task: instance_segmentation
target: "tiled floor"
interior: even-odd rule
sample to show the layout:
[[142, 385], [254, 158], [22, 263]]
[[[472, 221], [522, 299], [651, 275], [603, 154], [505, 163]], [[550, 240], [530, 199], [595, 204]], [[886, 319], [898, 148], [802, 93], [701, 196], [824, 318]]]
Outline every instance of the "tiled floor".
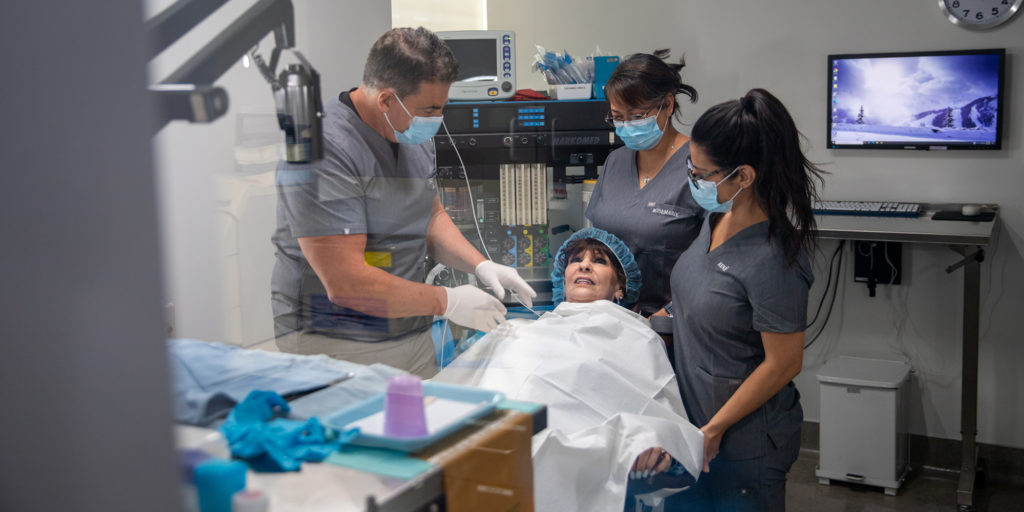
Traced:
[[[913, 471], [896, 496], [887, 496], [879, 487], [834, 482], [830, 485], [820, 485], [814, 472], [818, 461], [818, 451], [804, 450], [790, 472], [787, 487], [787, 511], [792, 512], [810, 511], [819, 512], [907, 512], [940, 511], [957, 512], [956, 497], [957, 473], [932, 470]], [[976, 488], [975, 501], [978, 512], [1024, 511], [1024, 488], [997, 482], [990, 478], [981, 482]]]

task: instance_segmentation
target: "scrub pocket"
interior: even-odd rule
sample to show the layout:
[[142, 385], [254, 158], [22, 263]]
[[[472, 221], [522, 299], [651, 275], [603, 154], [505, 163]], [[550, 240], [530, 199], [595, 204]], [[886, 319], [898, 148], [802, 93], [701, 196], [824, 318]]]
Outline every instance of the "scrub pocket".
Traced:
[[[760, 407], [743, 418], [724, 433], [720, 448], [719, 457], [730, 460], [744, 460], [763, 456], [766, 452], [767, 434], [767, 425], [764, 408]], [[732, 396], [742, 383], [742, 379], [713, 376], [705, 369], [697, 367], [697, 375], [704, 384], [711, 399], [709, 412], [709, 416], [717, 412]]]
[[800, 402], [800, 395], [794, 384], [791, 382], [768, 401], [774, 407], [770, 410], [775, 411], [769, 416], [774, 419], [769, 425], [767, 431], [770, 448], [778, 468], [786, 472], [795, 461], [799, 454], [800, 440], [803, 418], [803, 411]]

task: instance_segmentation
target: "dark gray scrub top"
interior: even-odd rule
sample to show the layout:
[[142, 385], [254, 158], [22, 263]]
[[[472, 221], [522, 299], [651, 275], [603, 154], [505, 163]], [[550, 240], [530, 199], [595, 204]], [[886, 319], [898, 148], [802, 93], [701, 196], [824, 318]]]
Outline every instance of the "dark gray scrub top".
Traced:
[[639, 301], [641, 312], [647, 316], [664, 306], [671, 299], [669, 278], [671, 270], [680, 253], [687, 249], [699, 231], [705, 212], [694, 200], [689, 190], [685, 161], [690, 151], [687, 141], [665, 164], [659, 173], [643, 188], [639, 187], [636, 159], [637, 151], [622, 146], [609, 155], [593, 191], [585, 214], [595, 227], [608, 231], [624, 241], [633, 254], [641, 270], [642, 284]]
[[426, 234], [436, 196], [434, 153], [432, 142], [416, 145], [400, 145], [396, 154], [392, 144], [363, 122], [354, 109], [335, 97], [325, 105], [324, 132], [324, 158], [312, 164], [280, 163], [276, 174], [278, 191], [277, 228], [271, 239], [277, 248], [272, 280], [272, 301], [276, 335], [281, 336], [296, 330], [358, 341], [373, 342], [389, 340], [428, 329], [432, 321], [430, 316], [395, 318], [376, 317], [331, 303], [323, 286], [299, 248], [298, 237], [367, 234], [366, 261], [402, 279], [421, 282], [425, 279]]
[[[676, 371], [685, 407], [692, 422], [699, 427], [705, 425], [765, 358], [761, 332], [791, 333], [805, 331], [808, 293], [814, 278], [806, 253], [802, 253], [792, 266], [788, 265], [781, 245], [768, 239], [768, 221], [762, 222], [746, 228], [709, 253], [712, 225], [722, 214], [713, 214], [704, 222], [698, 238], [679, 258], [672, 271], [671, 278], [674, 313], [673, 328]], [[764, 404], [727, 430], [722, 440], [720, 456], [733, 461], [765, 456], [769, 441], [778, 447], [800, 428], [803, 416], [797, 391], [791, 381]]]

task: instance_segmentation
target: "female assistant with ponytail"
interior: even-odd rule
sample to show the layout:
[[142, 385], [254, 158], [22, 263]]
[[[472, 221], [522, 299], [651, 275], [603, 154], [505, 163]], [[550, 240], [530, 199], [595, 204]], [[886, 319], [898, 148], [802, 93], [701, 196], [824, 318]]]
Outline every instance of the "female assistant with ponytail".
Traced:
[[780, 101], [765, 90], [753, 89], [742, 98], [711, 107], [693, 126], [688, 164], [690, 188], [696, 202], [710, 212], [697, 238], [677, 261], [671, 273], [675, 366], [688, 418], [704, 432], [704, 472], [695, 486], [670, 498], [668, 510], [784, 511], [786, 475], [799, 452], [802, 410], [792, 379], [801, 371], [808, 292], [813, 280], [808, 256], [813, 244], [815, 182], [823, 173], [803, 156], [796, 124]]

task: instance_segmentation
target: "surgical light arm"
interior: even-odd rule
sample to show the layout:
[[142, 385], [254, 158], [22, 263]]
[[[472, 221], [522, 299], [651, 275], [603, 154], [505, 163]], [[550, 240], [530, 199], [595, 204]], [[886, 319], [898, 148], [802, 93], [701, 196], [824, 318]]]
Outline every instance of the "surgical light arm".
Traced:
[[[275, 79], [274, 72], [282, 49], [292, 49], [295, 42], [294, 14], [291, 0], [260, 0], [160, 83], [150, 87], [158, 100], [160, 116], [154, 133], [173, 120], [182, 119], [194, 122], [211, 122], [226, 113], [229, 104], [227, 92], [212, 83], [269, 33], [273, 31], [275, 42], [269, 66], [257, 57], [260, 71], [272, 86], [280, 125], [286, 136], [287, 160], [291, 162], [305, 162], [322, 158], [322, 107], [319, 75], [299, 52], [291, 50], [301, 63], [290, 65]], [[158, 55], [228, 0], [180, 0], [147, 22], [145, 28], [151, 39], [150, 57]]]

